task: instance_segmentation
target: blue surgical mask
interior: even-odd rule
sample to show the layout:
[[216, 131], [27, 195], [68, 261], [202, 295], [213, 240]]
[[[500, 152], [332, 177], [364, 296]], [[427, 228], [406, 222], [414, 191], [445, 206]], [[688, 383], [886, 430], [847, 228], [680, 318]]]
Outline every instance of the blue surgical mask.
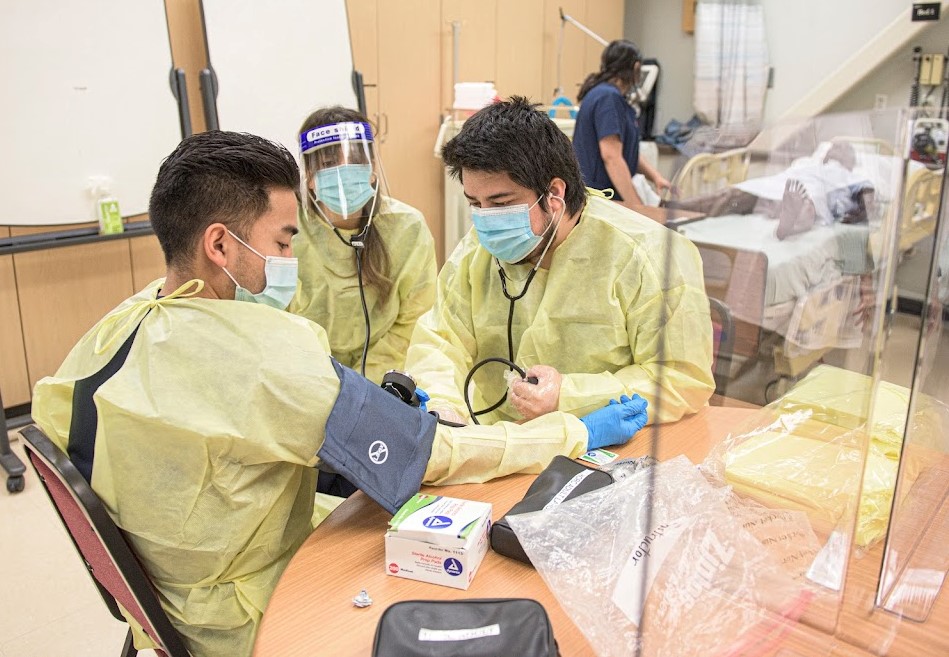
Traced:
[[319, 170], [315, 175], [315, 191], [317, 198], [321, 201], [333, 212], [342, 216], [347, 216], [361, 209], [375, 195], [375, 190], [371, 184], [372, 168], [370, 164], [347, 164]]
[[236, 287], [234, 300], [256, 303], [269, 306], [284, 311], [289, 305], [296, 291], [298, 272], [298, 258], [290, 257], [264, 256], [229, 230], [228, 231], [233, 237], [256, 255], [265, 260], [265, 288], [260, 292], [255, 294], [240, 285], [226, 268], [222, 268], [227, 276], [233, 281]]
[[472, 220], [481, 244], [488, 252], [502, 262], [513, 264], [525, 259], [540, 243], [543, 237], [533, 232], [530, 222], [530, 210], [540, 202], [540, 196], [533, 205], [522, 204], [489, 208], [472, 208]]

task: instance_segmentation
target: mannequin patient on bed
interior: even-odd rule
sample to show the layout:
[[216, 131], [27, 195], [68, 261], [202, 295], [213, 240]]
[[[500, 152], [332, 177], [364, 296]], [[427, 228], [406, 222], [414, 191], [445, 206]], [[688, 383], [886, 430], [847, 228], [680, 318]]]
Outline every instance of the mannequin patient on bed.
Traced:
[[852, 146], [845, 142], [835, 142], [821, 162], [796, 165], [781, 173], [740, 183], [711, 195], [666, 203], [670, 207], [701, 212], [711, 217], [735, 214], [763, 214], [778, 220], [776, 235], [780, 240], [810, 230], [814, 224], [829, 225], [835, 222], [851, 224], [865, 222], [872, 212], [874, 191], [870, 182], [853, 173], [856, 157]]

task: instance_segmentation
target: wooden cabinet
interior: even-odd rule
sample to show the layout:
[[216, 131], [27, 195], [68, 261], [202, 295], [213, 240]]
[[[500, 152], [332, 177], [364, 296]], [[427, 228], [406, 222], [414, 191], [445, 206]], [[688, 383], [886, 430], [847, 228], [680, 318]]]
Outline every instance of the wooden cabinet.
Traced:
[[514, 4], [503, 0], [480, 0], [474, 3], [467, 0], [441, 0], [442, 15], [439, 28], [441, 73], [440, 84], [441, 93], [439, 107], [444, 110], [451, 109], [454, 99], [453, 78], [454, 70], [453, 53], [455, 49], [454, 33], [457, 25], [458, 82], [497, 82], [498, 69], [506, 66], [497, 57], [500, 36], [497, 27], [497, 16], [500, 6]]
[[[598, 2], [594, 0], [587, 0], [585, 10], [584, 19], [574, 16], [587, 27], [607, 41], [612, 41], [624, 37], [624, 4], [619, 2]], [[580, 84], [588, 74], [599, 70], [603, 46], [595, 40], [584, 35], [584, 57], [585, 67], [580, 79]], [[576, 29], [569, 25], [567, 29]], [[575, 98], [575, 92], [570, 95]]]
[[545, 33], [540, 27], [544, 24], [545, 0], [525, 0], [521, 1], [499, 0], [497, 10], [496, 37], [496, 55], [497, 69], [494, 80], [496, 89], [501, 97], [522, 95], [538, 102], [550, 102], [552, 87], [548, 89], [543, 78]]
[[156, 237], [153, 235], [129, 239], [130, 259], [133, 290], [137, 292], [156, 279], [164, 277], [166, 272], [166, 267], [163, 253]]
[[439, 11], [433, 11], [431, 0], [347, 0], [347, 8], [355, 68], [363, 74], [368, 118], [376, 125], [379, 151], [391, 196], [418, 208], [425, 217], [435, 239], [436, 250], [440, 255], [443, 238], [441, 175], [440, 161], [432, 154], [440, 119], [440, 82], [441, 68], [439, 58], [441, 20]]
[[[426, 217], [435, 239], [436, 249], [439, 253], [443, 242], [441, 201], [442, 197], [441, 162], [433, 155], [433, 147], [440, 123], [439, 90], [440, 78], [439, 45], [441, 23], [439, 11], [433, 11], [431, 0], [383, 0], [378, 3], [378, 94], [383, 130], [381, 153], [390, 190], [393, 196], [419, 209]], [[351, 33], [361, 26], [351, 25]]]
[[[29, 402], [31, 393], [26, 364], [26, 360], [19, 306], [16, 289], [16, 278], [13, 262], [13, 256], [0, 256], [0, 321], [3, 325], [0, 329], [0, 389], [4, 406], [11, 407]], [[0, 228], [0, 238], [9, 236], [9, 228]]]
[[[3, 321], [0, 337], [0, 390], [6, 409], [30, 402], [33, 387], [40, 378], [54, 374], [71, 348], [97, 321], [119, 303], [165, 273], [164, 258], [156, 237], [150, 235], [19, 253], [0, 257], [0, 315]], [[0, 237], [24, 235], [76, 227], [0, 227]]]
[[687, 33], [691, 34], [694, 33], [695, 25], [695, 15], [697, 0], [682, 0], [682, 30]]
[[367, 115], [376, 128], [378, 141], [384, 140], [384, 128], [379, 103], [379, 84], [378, 9], [376, 0], [347, 0], [347, 15], [350, 28], [350, 37], [354, 60], [354, 66], [363, 76]]
[[21, 253], [13, 256], [16, 273], [23, 334], [31, 388], [42, 377], [53, 374], [79, 338], [112, 308], [133, 293], [129, 241], [120, 239], [103, 242]]

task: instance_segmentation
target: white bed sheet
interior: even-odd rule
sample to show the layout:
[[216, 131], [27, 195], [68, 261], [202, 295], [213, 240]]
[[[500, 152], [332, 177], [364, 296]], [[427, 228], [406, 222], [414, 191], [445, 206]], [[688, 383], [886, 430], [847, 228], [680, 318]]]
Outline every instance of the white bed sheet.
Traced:
[[743, 250], [763, 252], [768, 262], [764, 301], [764, 305], [774, 305], [798, 298], [819, 282], [834, 274], [837, 250], [834, 230], [829, 227], [816, 227], [809, 231], [779, 241], [775, 235], [777, 220], [756, 214], [714, 217], [684, 225], [678, 230], [692, 241]]
[[[680, 226], [678, 231], [702, 248], [702, 244], [733, 249], [739, 253], [731, 264], [721, 262], [721, 266], [734, 267], [734, 271], [711, 271], [716, 280], [731, 279], [725, 301], [736, 319], [764, 326], [769, 307], [789, 306], [817, 287], [839, 279], [844, 275], [858, 275], [869, 270], [870, 264], [867, 254], [868, 229], [866, 225], [850, 225], [816, 226], [809, 231], [778, 240], [775, 234], [777, 220], [758, 214], [713, 217]], [[750, 262], [755, 253], [763, 254], [766, 261], [765, 272], [761, 272], [761, 267]], [[765, 278], [762, 292], [761, 275]]]

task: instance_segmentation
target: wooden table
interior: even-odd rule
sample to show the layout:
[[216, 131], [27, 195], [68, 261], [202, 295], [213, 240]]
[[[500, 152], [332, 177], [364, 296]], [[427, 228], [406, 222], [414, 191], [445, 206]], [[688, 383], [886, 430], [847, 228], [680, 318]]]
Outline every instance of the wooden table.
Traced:
[[[322, 655], [364, 657], [370, 654], [378, 618], [388, 606], [400, 600], [511, 597], [528, 597], [541, 601], [550, 616], [561, 652], [566, 657], [595, 655], [587, 641], [571, 621], [533, 568], [489, 551], [467, 592], [390, 576], [385, 571], [383, 538], [390, 515], [360, 492], [343, 503], [315, 530], [291, 561], [276, 587], [259, 629], [254, 654], [258, 657], [284, 657]], [[939, 653], [919, 649], [930, 644], [929, 633], [949, 634], [949, 596], [943, 594], [926, 625], [894, 622], [894, 617], [885, 614], [875, 621], [858, 611], [862, 600], [852, 600], [840, 616], [850, 630], [837, 632], [843, 639], [833, 638], [833, 622], [825, 632], [813, 628], [827, 622], [827, 609], [816, 609], [810, 614], [817, 622], [793, 626], [782, 644], [768, 654], [776, 657], [863, 656], [870, 654], [851, 645], [876, 633], [914, 650], [879, 654], [935, 655]], [[728, 432], [754, 413], [753, 409], [734, 407], [709, 407], [689, 418], [651, 430], [617, 451], [627, 457], [650, 453], [650, 438], [656, 435], [658, 458], [665, 459], [682, 453], [698, 463]], [[426, 488], [422, 490], [449, 496], [493, 502], [493, 520], [497, 520], [524, 495], [534, 476], [516, 474], [488, 483]], [[848, 585], [855, 578], [873, 591], [872, 562], [853, 564], [848, 572]], [[364, 588], [374, 601], [369, 608], [355, 608], [351, 600]], [[949, 645], [944, 635], [936, 644]]]

